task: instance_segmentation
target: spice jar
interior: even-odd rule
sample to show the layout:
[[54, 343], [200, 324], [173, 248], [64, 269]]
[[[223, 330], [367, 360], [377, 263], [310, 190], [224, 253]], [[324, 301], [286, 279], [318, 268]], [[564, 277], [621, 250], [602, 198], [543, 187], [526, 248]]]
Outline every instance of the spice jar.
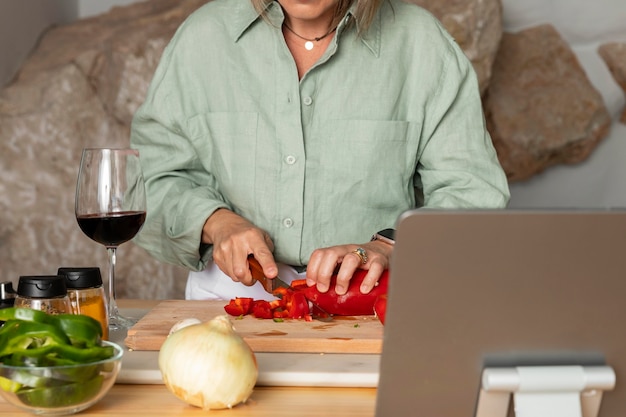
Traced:
[[10, 281], [0, 282], [0, 309], [13, 307], [14, 305], [16, 295], [11, 282]]
[[108, 341], [108, 318], [104, 292], [102, 279], [99, 267], [63, 267], [58, 269], [57, 273], [65, 278], [65, 282], [73, 314], [83, 314], [92, 317], [100, 322], [103, 332], [103, 339]]
[[72, 313], [64, 278], [58, 275], [54, 276], [20, 276], [18, 284], [17, 295], [15, 299], [14, 306], [24, 308], [30, 308], [43, 311], [49, 314], [57, 314]]

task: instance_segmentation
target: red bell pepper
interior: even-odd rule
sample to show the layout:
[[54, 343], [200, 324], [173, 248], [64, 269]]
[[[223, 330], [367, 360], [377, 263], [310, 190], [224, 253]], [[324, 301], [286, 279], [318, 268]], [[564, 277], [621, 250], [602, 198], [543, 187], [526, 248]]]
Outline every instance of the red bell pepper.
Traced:
[[292, 289], [297, 290], [307, 288], [306, 279], [296, 279], [298, 280], [293, 280], [290, 285]]
[[288, 318], [302, 318], [306, 315], [310, 313], [308, 302], [304, 294], [300, 291], [293, 291], [287, 295], [284, 300], [285, 302], [285, 307], [288, 312]]
[[347, 292], [343, 295], [339, 295], [335, 292], [336, 276], [332, 276], [329, 290], [324, 293], [319, 292], [315, 286], [306, 288], [301, 290], [307, 299], [328, 313], [334, 315], [346, 316], [369, 315], [374, 315], [374, 304], [378, 296], [387, 293], [388, 283], [388, 270], [384, 271], [379, 280], [377, 285], [367, 294], [361, 293], [360, 287], [367, 273], [367, 270], [357, 270], [350, 281]]
[[[319, 292], [315, 286], [308, 287], [305, 280], [292, 281], [291, 288], [278, 288], [273, 292], [279, 299], [271, 301], [256, 300], [241, 297], [233, 299], [224, 308], [228, 314], [235, 316], [251, 314], [257, 318], [269, 319], [300, 318], [310, 321], [313, 314], [319, 316], [326, 314], [344, 316], [371, 315], [376, 314], [384, 323], [384, 311], [383, 300], [378, 301], [378, 311], [374, 307], [381, 295], [386, 295], [388, 284], [388, 271], [384, 271], [376, 286], [367, 294], [361, 294], [360, 289], [361, 284], [367, 273], [365, 270], [357, 270], [351, 280], [346, 294], [337, 295], [334, 288], [336, 283], [336, 275], [331, 278], [330, 289], [325, 293]], [[309, 306], [309, 300], [314, 305], [312, 312]], [[322, 310], [316, 310], [314, 306], [319, 306]]]
[[229, 315], [236, 316], [246, 315], [250, 313], [252, 308], [253, 300], [252, 298], [244, 297], [238, 297], [234, 299], [231, 299], [229, 303], [224, 308]]
[[273, 318], [273, 313], [272, 308], [270, 302], [263, 300], [254, 300], [252, 304], [252, 309], [251, 314], [256, 318], [265, 319], [269, 319]]
[[385, 321], [387, 302], [387, 298], [388, 298], [387, 294], [380, 294], [376, 299], [374, 305], [374, 310], [375, 314], [383, 325], [384, 325]]

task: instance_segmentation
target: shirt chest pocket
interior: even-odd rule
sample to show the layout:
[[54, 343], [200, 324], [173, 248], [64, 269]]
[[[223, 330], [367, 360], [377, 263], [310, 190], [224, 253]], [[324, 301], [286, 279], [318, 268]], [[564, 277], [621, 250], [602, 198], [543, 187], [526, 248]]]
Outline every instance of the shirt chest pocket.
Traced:
[[417, 151], [419, 143], [419, 124], [405, 121], [334, 120], [326, 122], [319, 138], [319, 145], [314, 145], [319, 156], [325, 181], [325, 186], [331, 196], [351, 196], [351, 203], [375, 209], [404, 206], [412, 202], [413, 178], [417, 161]]
[[411, 186], [417, 159], [417, 150], [419, 142], [419, 124], [405, 121], [338, 120], [337, 120], [327, 123], [327, 134], [323, 136], [326, 143], [322, 149], [326, 149], [322, 158], [328, 180], [343, 184], [344, 189], [339, 191], [361, 195], [372, 203], [382, 200], [376, 193], [385, 193], [383, 202], [396, 199], [406, 201], [406, 192]]

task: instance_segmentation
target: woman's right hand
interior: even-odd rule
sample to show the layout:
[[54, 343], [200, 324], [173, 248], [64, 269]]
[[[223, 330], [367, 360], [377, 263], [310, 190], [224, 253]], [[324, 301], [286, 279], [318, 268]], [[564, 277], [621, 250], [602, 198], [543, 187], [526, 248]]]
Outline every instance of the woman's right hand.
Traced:
[[260, 264], [267, 278], [277, 277], [278, 269], [273, 256], [274, 245], [268, 233], [254, 225], [246, 219], [227, 209], [217, 209], [206, 221], [202, 230], [202, 242], [213, 245], [213, 260], [219, 268], [233, 280], [248, 286], [253, 285], [255, 281], [252, 276], [248, 262], [248, 256], [252, 255]]

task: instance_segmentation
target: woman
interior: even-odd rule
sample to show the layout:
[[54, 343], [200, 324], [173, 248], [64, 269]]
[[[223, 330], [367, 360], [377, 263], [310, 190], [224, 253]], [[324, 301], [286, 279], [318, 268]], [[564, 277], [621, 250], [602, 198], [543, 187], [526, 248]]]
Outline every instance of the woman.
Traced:
[[[503, 208], [509, 198], [507, 182], [485, 128], [476, 77], [467, 58], [435, 18], [420, 7], [395, 0], [253, 0], [214, 0], [197, 10], [181, 26], [164, 53], [146, 99], [133, 120], [131, 143], [140, 151], [147, 186], [149, 215], [137, 242], [159, 259], [190, 268], [186, 298], [231, 298], [235, 296], [263, 297], [263, 290], [250, 274], [248, 256], [256, 257], [267, 277], [284, 276], [288, 265], [306, 266], [306, 282], [326, 292], [332, 274], [337, 272], [336, 291], [342, 295], [357, 268], [369, 270], [360, 291], [369, 292], [389, 264], [393, 245], [381, 239], [369, 239], [378, 231], [393, 227], [401, 212], [419, 205], [428, 208]], [[416, 202], [415, 189], [423, 196], [423, 202]]]

